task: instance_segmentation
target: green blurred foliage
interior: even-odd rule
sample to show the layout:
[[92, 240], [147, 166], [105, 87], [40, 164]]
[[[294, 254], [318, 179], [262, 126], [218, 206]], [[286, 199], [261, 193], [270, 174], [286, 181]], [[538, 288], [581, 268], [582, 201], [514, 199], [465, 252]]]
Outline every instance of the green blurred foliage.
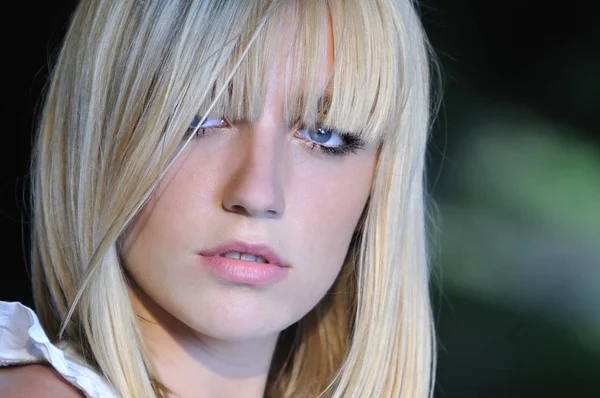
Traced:
[[429, 180], [435, 214], [432, 231], [433, 290], [440, 348], [436, 398], [507, 397], [600, 397], [600, 381], [595, 370], [600, 367], [600, 133], [600, 112], [596, 109], [600, 99], [600, 23], [589, 2], [571, 2], [568, 6], [543, 2], [477, 2], [473, 0], [423, 1], [423, 20], [442, 69], [443, 103], [433, 131], [429, 151]]

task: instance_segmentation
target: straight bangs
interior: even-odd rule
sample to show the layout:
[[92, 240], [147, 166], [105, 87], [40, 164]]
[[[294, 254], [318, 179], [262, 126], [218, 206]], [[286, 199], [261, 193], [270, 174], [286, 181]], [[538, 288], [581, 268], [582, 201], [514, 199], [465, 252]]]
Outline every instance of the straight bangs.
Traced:
[[[398, 133], [400, 124], [401, 104], [406, 103], [402, 66], [396, 60], [403, 59], [400, 46], [400, 22], [387, 15], [377, 1], [341, 0], [313, 1], [285, 2], [269, 7], [256, 2], [256, 12], [250, 13], [256, 18], [245, 22], [250, 28], [247, 34], [241, 34], [229, 59], [214, 82], [209, 96], [205, 97], [198, 108], [197, 114], [206, 118], [225, 118], [231, 122], [241, 121], [256, 122], [261, 116], [270, 72], [275, 64], [284, 71], [284, 81], [276, 83], [283, 85], [283, 118], [288, 125], [318, 126], [358, 136], [369, 143], [378, 143], [384, 140], [384, 135]], [[327, 59], [328, 46], [333, 50], [333, 59]], [[328, 62], [331, 66], [330, 74], [326, 74]], [[261, 17], [260, 9], [269, 11]], [[330, 32], [326, 27], [329, 22], [332, 28]], [[281, 45], [283, 39], [286, 47]]]

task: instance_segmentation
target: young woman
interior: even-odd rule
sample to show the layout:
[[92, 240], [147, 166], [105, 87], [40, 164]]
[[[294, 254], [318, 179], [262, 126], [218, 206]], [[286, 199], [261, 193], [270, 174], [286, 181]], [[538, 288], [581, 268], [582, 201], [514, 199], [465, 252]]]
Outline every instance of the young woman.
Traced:
[[[174, 0], [88, 1], [79, 3], [52, 74], [34, 154], [32, 263], [36, 313], [15, 302], [1, 304], [0, 364], [9, 366], [0, 373], [0, 386], [15, 394], [55, 389], [96, 397], [429, 397], [432, 392], [435, 347], [428, 289], [428, 272], [424, 225], [424, 159], [430, 111], [428, 47], [414, 5], [410, 0], [210, 1]], [[18, 366], [35, 361], [48, 366]]]

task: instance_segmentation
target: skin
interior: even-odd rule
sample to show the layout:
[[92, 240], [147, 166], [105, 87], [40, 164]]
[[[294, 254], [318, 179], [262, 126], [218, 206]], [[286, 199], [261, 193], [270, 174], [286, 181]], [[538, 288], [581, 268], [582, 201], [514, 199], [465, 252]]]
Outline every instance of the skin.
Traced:
[[[273, 352], [279, 333], [309, 312], [326, 293], [339, 273], [353, 234], [370, 192], [376, 160], [376, 148], [367, 146], [345, 156], [330, 155], [311, 148], [311, 140], [284, 122], [282, 113], [283, 72], [280, 67], [287, 38], [282, 34], [281, 47], [269, 71], [269, 78], [261, 119], [253, 123], [244, 123], [208, 130], [204, 136], [193, 138], [162, 181], [150, 201], [136, 218], [126, 237], [122, 252], [125, 267], [133, 282], [131, 290], [132, 301], [139, 316], [150, 354], [161, 381], [181, 397], [262, 397]], [[199, 260], [199, 251], [215, 247], [232, 239], [268, 245], [291, 265], [286, 278], [276, 283], [262, 286], [237, 284], [216, 277]], [[322, 68], [323, 81], [330, 71], [333, 61], [333, 43], [330, 23], [324, 23], [323, 34], [330, 37]]]
[[40, 363], [27, 365], [0, 367], [0, 396], [6, 398], [52, 398], [56, 397], [67, 398], [83, 398], [84, 394], [70, 383], [59, 373], [49, 365]]

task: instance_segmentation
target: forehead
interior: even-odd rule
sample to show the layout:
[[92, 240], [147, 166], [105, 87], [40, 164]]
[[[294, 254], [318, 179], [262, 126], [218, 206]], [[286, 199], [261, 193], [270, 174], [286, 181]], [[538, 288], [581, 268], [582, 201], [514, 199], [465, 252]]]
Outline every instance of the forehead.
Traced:
[[[306, 124], [319, 122], [342, 131], [363, 134], [366, 140], [379, 140], [385, 131], [398, 130], [389, 124], [395, 122], [402, 101], [398, 88], [402, 81], [398, 62], [400, 58], [392, 39], [397, 27], [387, 26], [377, 5], [366, 2], [356, 7], [356, 1], [307, 1], [286, 2], [272, 13], [253, 22], [245, 21], [239, 22], [254, 27], [231, 41], [233, 45], [224, 47], [227, 60], [213, 81], [211, 93], [202, 100], [197, 109], [201, 115], [210, 109], [212, 116], [225, 116], [232, 120], [259, 120], [268, 92], [277, 89], [285, 120], [292, 122], [301, 121]], [[364, 29], [374, 25], [376, 29]], [[323, 109], [328, 110], [324, 118]]]
[[[279, 38], [272, 53], [272, 61], [268, 68], [266, 84], [266, 98], [273, 98], [281, 100], [283, 95], [292, 93], [297, 103], [304, 103], [311, 100], [311, 92], [322, 92], [322, 103], [330, 103], [332, 88], [332, 75], [334, 60], [334, 46], [333, 33], [329, 11], [320, 17], [315, 26], [314, 33], [318, 38], [316, 50], [313, 55], [312, 63], [314, 70], [311, 76], [304, 75], [306, 58], [305, 51], [301, 46], [301, 41], [297, 40], [298, 31], [302, 28], [298, 19], [293, 16], [289, 6], [283, 10], [281, 21], [275, 36]], [[306, 86], [311, 86], [315, 90], [302, 91]], [[257, 47], [264, 44], [256, 43]]]

